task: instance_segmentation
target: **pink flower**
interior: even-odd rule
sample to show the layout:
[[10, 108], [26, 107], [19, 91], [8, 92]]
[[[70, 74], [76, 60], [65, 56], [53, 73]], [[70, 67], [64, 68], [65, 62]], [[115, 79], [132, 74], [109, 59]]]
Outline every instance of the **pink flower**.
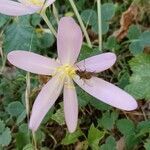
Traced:
[[20, 16], [30, 14], [32, 14], [36, 12], [40, 12], [41, 10], [42, 9], [47, 7], [55, 1], [56, 0], [47, 0], [45, 1], [47, 2], [43, 2], [46, 0], [18, 0], [20, 2], [16, 2], [11, 0], [0, 0], [0, 13], [7, 15], [14, 16]]
[[39, 55], [31, 52], [21, 51], [13, 51], [8, 54], [8, 60], [17, 67], [30, 72], [38, 74], [48, 75], [52, 75], [52, 79], [47, 82], [42, 89], [37, 97], [33, 106], [32, 112], [29, 125], [30, 129], [36, 131], [44, 117], [49, 110], [54, 104], [63, 89], [64, 109], [65, 119], [69, 132], [74, 132], [76, 128], [77, 124], [78, 114], [78, 104], [76, 90], [73, 82], [76, 82], [80, 87], [91, 95], [104, 102], [108, 104], [121, 109], [130, 111], [137, 108], [137, 104], [134, 98], [121, 89], [112, 84], [105, 81], [97, 77], [93, 76], [89, 79], [82, 79], [76, 74], [76, 70], [79, 70], [79, 68], [83, 71], [85, 70], [91, 72], [100, 72], [105, 70], [111, 67], [115, 63], [116, 59], [115, 54], [111, 53], [106, 53], [98, 55], [88, 58], [83, 61], [76, 63], [81, 48], [83, 37], [80, 28], [71, 17], [63, 17], [59, 22], [57, 38], [58, 58], [57, 60], [52, 59], [45, 57]]

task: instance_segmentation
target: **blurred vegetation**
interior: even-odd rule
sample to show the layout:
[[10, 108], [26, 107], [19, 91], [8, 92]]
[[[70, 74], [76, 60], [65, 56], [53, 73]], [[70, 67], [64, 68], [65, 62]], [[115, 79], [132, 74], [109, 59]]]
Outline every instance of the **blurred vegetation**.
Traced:
[[[150, 150], [150, 74], [150, 4], [148, 0], [102, 0], [102, 20], [103, 42], [103, 51], [99, 51], [98, 46], [98, 38], [96, 1], [86, 0], [75, 0], [76, 5], [85, 24], [89, 35], [92, 42], [93, 48], [89, 48], [86, 43], [83, 44], [79, 59], [80, 60], [90, 56], [105, 52], [114, 52], [118, 57], [116, 64], [111, 69], [99, 74], [99, 76], [127, 91], [136, 98], [139, 105], [137, 110], [130, 112], [119, 110], [103, 103], [90, 96], [78, 87], [76, 87], [80, 106], [79, 111], [78, 129], [72, 134], [68, 133], [64, 120], [62, 96], [60, 96], [54, 107], [49, 112], [36, 133], [34, 139], [28, 128], [28, 118], [26, 113], [25, 100], [25, 93], [27, 86], [27, 79], [30, 79], [31, 88], [29, 97], [30, 101], [30, 110], [35, 99], [42, 86], [50, 77], [44, 76], [39, 76], [32, 74], [27, 74], [26, 72], [16, 68], [9, 63], [6, 59], [7, 53], [13, 50], [27, 50], [35, 52], [45, 56], [56, 58], [57, 54], [56, 40], [50, 32], [43, 20], [37, 13], [29, 16], [15, 17], [11, 17], [0, 14], [0, 74], [0, 149], [5, 150], [34, 150], [35, 140], [39, 150], [86, 150], [90, 149], [95, 150]], [[57, 17], [68, 16], [76, 17], [68, 1], [56, 0], [55, 5], [58, 13]], [[52, 6], [46, 11], [51, 22], [57, 30], [57, 21]]]

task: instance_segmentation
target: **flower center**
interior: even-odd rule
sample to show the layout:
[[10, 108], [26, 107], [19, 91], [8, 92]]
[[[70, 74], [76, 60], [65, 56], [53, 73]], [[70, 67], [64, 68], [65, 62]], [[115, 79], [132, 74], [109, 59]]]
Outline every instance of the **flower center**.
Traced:
[[75, 74], [76, 76], [75, 70], [76, 69], [72, 66], [68, 64], [66, 64], [57, 68], [56, 72], [58, 72], [62, 73], [63, 76], [68, 76], [72, 78]]
[[32, 4], [38, 6], [42, 6], [43, 5], [43, 1], [39, 0], [27, 0], [25, 1], [29, 4]]

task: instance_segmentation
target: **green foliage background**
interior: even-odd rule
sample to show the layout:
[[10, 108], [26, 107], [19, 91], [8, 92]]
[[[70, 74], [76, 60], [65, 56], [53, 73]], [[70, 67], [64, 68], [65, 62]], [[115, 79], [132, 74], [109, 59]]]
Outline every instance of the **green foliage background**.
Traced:
[[[145, 0], [138, 0], [136, 1], [139, 8], [139, 20], [131, 25], [127, 33], [127, 37], [120, 42], [112, 35], [119, 27], [119, 21], [123, 12], [126, 11], [133, 1], [129, 0], [124, 0], [120, 1], [104, 0], [102, 2], [102, 22], [103, 44], [103, 51], [99, 51], [97, 42], [98, 36], [98, 29], [96, 2], [88, 0], [75, 0], [78, 9], [84, 22], [88, 29], [92, 41], [93, 47], [92, 49], [88, 47], [86, 43], [83, 44], [79, 59], [79, 60], [108, 51], [116, 53], [118, 60], [112, 69], [101, 73], [99, 76], [117, 85], [128, 92], [135, 97], [139, 105], [138, 109], [132, 112], [127, 112], [116, 109], [101, 102], [90, 96], [78, 87], [76, 87], [79, 101], [79, 118], [77, 131], [72, 134], [68, 133], [64, 119], [62, 96], [60, 96], [54, 107], [49, 112], [44, 119], [34, 138], [28, 127], [28, 121], [25, 104], [26, 77], [30, 77], [31, 82], [30, 101], [30, 111], [34, 100], [44, 83], [42, 79], [43, 78], [47, 81], [47, 77], [42, 77], [31, 74], [30, 75], [23, 71], [12, 66], [6, 59], [7, 53], [13, 50], [26, 50], [35, 52], [42, 55], [56, 58], [57, 54], [56, 39], [50, 32], [43, 20], [37, 13], [29, 16], [15, 17], [11, 17], [0, 14], [0, 48], [1, 52], [0, 63], [1, 67], [0, 80], [0, 149], [9, 150], [35, 150], [35, 141], [36, 141], [38, 149], [43, 150], [55, 149], [58, 150], [86, 150], [90, 149], [95, 150], [150, 150], [150, 101], [150, 27], [150, 15], [149, 11], [150, 4]], [[76, 18], [68, 1], [62, 1], [58, 0], [55, 4], [58, 12], [59, 18], [63, 16], [72, 16], [75, 20]], [[57, 22], [50, 7], [47, 11], [49, 19], [57, 30]]]

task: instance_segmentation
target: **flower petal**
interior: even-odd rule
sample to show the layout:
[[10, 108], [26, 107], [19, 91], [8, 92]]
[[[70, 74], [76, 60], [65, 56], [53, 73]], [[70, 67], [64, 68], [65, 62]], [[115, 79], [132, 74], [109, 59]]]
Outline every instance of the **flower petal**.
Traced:
[[109, 68], [115, 63], [116, 59], [116, 55], [113, 53], [105, 53], [98, 55], [91, 57], [90, 57], [75, 64], [76, 65], [78, 69], [85, 70], [91, 72], [100, 72], [105, 70]]
[[32, 9], [28, 7], [21, 3], [10, 0], [0, 0], [0, 13], [7, 15], [14, 16], [20, 16], [30, 14], [36, 13], [35, 12], [39, 10], [36, 8], [32, 8]]
[[47, 0], [45, 4], [45, 8], [49, 6], [50, 5], [56, 1], [54, 0]]
[[81, 30], [79, 26], [76, 23], [71, 17], [63, 17], [60, 21], [58, 27], [57, 41], [58, 57], [62, 64], [68, 63], [70, 64], [74, 64], [76, 61], [80, 51], [83, 39]]
[[121, 89], [114, 85], [99, 78], [95, 77], [93, 77], [89, 80], [84, 81], [78, 77], [77, 77], [74, 79], [77, 84], [84, 90], [91, 95], [104, 102], [112, 106], [116, 107], [120, 109], [126, 110], [128, 111], [133, 110], [137, 108], [137, 103], [133, 97]]
[[[37, 12], [41, 10], [42, 6], [42, 5], [41, 6], [39, 5], [32, 4], [32, 0], [31, 2], [28, 0], [18, 0], [21, 4], [22, 2], [22, 4], [30, 9], [35, 9], [36, 11]], [[44, 4], [44, 0], [40, 0], [41, 2], [41, 5], [42, 3], [43, 2]]]
[[63, 80], [64, 79], [60, 80], [60, 76], [58, 75], [55, 76], [43, 87], [41, 91], [37, 97], [35, 101], [32, 109], [32, 113], [30, 119], [29, 128], [34, 131], [36, 131], [43, 119], [46, 114], [53, 105], [57, 99], [60, 94], [61, 91], [63, 86]]
[[73, 83], [72, 79], [68, 78], [64, 87], [64, 110], [66, 123], [69, 131], [71, 133], [75, 131], [77, 126], [78, 114], [78, 104], [76, 91]]
[[27, 71], [37, 74], [46, 75], [51, 75], [53, 72], [54, 74], [55, 68], [59, 66], [59, 64], [53, 59], [48, 58], [34, 53], [33, 52], [21, 51], [17, 50], [19, 51], [13, 51], [8, 54], [7, 58], [11, 64], [15, 65], [15, 66], [24, 70]]
[[55, 1], [56, 0], [39, 0], [39, 4], [40, 4], [42, 5], [37, 5], [33, 3], [32, 4], [32, 0], [31, 2], [27, 0], [18, 0], [18, 1], [27, 6], [31, 8], [32, 9], [38, 9], [36, 10], [41, 11], [41, 9], [45, 9]]

